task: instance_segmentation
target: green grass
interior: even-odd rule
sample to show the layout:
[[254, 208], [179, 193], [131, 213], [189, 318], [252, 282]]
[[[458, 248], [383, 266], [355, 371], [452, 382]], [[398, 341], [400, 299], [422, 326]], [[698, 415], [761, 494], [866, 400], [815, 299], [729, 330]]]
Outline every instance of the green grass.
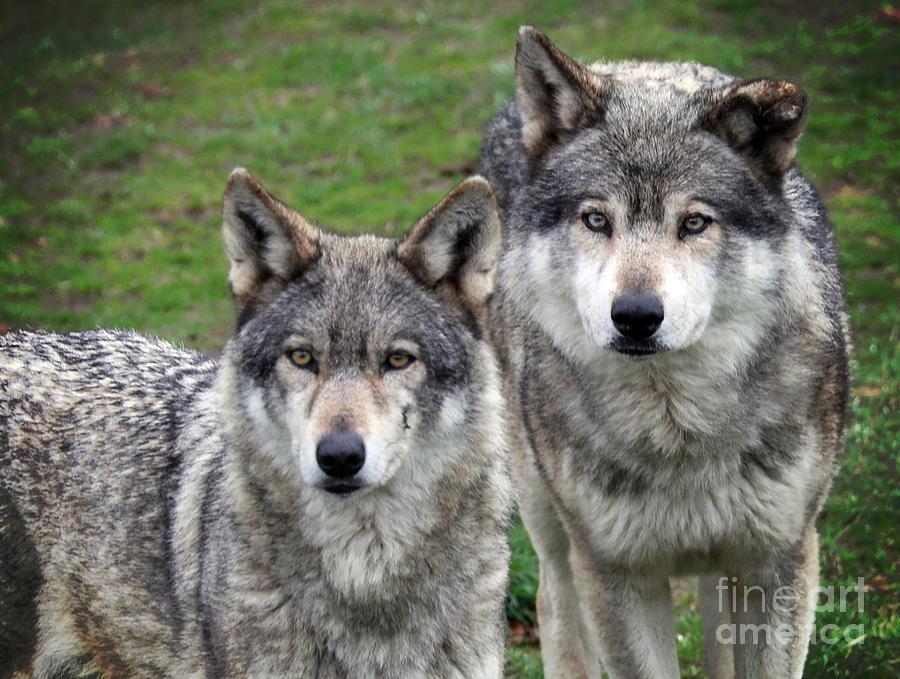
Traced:
[[[540, 26], [576, 58], [691, 58], [745, 75], [773, 75], [801, 82], [814, 104], [798, 160], [823, 192], [837, 228], [855, 338], [853, 421], [848, 434], [848, 451], [821, 519], [823, 583], [844, 586], [863, 576], [869, 586], [864, 612], [821, 613], [817, 623], [837, 625], [838, 634], [862, 623], [865, 639], [810, 648], [808, 677], [893, 677], [899, 672], [897, 451], [900, 447], [900, 357], [898, 185], [898, 49], [896, 9], [866, 0], [860, 3], [707, 0], [703, 2], [531, 3], [424, 2], [293, 3], [286, 0], [165, 2], [0, 2], [0, 326], [63, 329], [99, 326], [133, 327], [204, 349], [220, 348], [230, 329], [232, 315], [218, 230], [220, 198], [229, 169], [244, 164], [285, 200], [313, 219], [345, 231], [400, 232], [473, 167], [485, 123], [513, 91], [513, 32], [522, 22]], [[533, 625], [536, 562], [523, 529], [516, 525], [511, 536], [514, 552], [508, 612], [514, 622]], [[685, 676], [702, 676], [700, 625], [693, 593], [679, 594], [679, 651]], [[508, 677], [541, 677], [537, 649], [516, 645], [508, 653]]]

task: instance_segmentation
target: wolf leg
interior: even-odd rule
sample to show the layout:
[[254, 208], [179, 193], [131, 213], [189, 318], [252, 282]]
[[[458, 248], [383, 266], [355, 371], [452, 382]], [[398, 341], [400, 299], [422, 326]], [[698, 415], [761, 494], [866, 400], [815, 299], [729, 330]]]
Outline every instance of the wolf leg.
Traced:
[[670, 585], [667, 576], [646, 576], [600, 569], [592, 558], [576, 551], [573, 555], [572, 564], [577, 589], [585, 607], [588, 631], [597, 643], [600, 657], [610, 679], [679, 679], [679, 674], [675, 638], [675, 622]]
[[28, 534], [26, 525], [8, 493], [0, 481], [0, 678], [13, 677], [18, 669], [28, 667], [31, 663], [36, 643], [37, 627], [37, 609], [35, 599], [39, 591], [41, 582], [40, 563], [36, 549]]
[[730, 630], [731, 618], [730, 612], [733, 586], [728, 577], [716, 575], [701, 575], [698, 583], [699, 603], [704, 629], [704, 663], [707, 674], [711, 679], [734, 679], [734, 653], [730, 644], [720, 642], [717, 637], [723, 635], [723, 626], [725, 631]]
[[773, 567], [765, 571], [739, 574], [736, 585], [738, 589], [737, 606], [734, 615], [736, 642], [733, 647], [735, 656], [735, 674], [738, 679], [778, 679], [786, 677], [799, 679], [802, 675], [815, 613], [814, 597], [818, 586], [818, 535], [812, 526], [794, 548], [776, 560]]
[[537, 598], [537, 609], [545, 676], [549, 679], [600, 679], [602, 672], [599, 661], [584, 644], [585, 634], [584, 624], [569, 559], [569, 540], [541, 480], [536, 479], [528, 486], [520, 505], [520, 512], [539, 558], [540, 576]]
[[47, 597], [42, 597], [39, 603], [39, 633], [33, 668], [33, 676], [37, 679], [46, 679], [58, 677], [81, 676], [83, 663], [90, 658], [87, 650], [77, 637], [74, 619], [65, 612], [64, 608], [55, 606]]

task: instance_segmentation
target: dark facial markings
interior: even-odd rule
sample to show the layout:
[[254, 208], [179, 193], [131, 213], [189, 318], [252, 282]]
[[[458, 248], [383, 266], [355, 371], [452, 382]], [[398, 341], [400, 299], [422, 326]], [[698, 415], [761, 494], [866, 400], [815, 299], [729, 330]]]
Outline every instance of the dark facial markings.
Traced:
[[409, 430], [410, 426], [408, 422], [408, 414], [412, 404], [408, 404], [403, 407], [401, 412], [402, 422], [404, 430]]

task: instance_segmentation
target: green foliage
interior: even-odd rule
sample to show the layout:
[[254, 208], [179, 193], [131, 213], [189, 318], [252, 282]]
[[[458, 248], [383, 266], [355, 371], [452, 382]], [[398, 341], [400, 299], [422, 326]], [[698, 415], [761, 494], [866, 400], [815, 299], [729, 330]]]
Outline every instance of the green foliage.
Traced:
[[[0, 0], [0, 325], [59, 329], [100, 326], [132, 327], [204, 349], [220, 348], [233, 322], [218, 231], [220, 195], [229, 169], [245, 164], [280, 196], [309, 217], [341, 230], [400, 233], [459, 179], [472, 171], [485, 124], [512, 92], [514, 31], [526, 22], [544, 28], [566, 50], [582, 60], [628, 58], [696, 60], [748, 76], [769, 75], [797, 80], [809, 91], [813, 108], [798, 160], [824, 193], [837, 229], [856, 347], [854, 408], [846, 455], [821, 519], [823, 585], [854, 585], [860, 576], [869, 584], [864, 611], [820, 612], [817, 626], [835, 624], [838, 643], [811, 646], [806, 677], [895, 677], [898, 657], [897, 452], [900, 448], [900, 315], [898, 311], [900, 232], [897, 227], [898, 129], [897, 75], [900, 71], [895, 10], [878, 2], [758, 3], [749, 0], [659, 1], [596, 4], [575, 0], [541, 4], [528, 0], [510, 3], [362, 2], [296, 4], [288, 0], [165, 2], [40, 0], [26, 4]], [[533, 623], [538, 566], [523, 528], [517, 522], [510, 533], [513, 555], [507, 614], [527, 626]], [[701, 676], [702, 632], [692, 593], [678, 595], [678, 650], [685, 676]], [[533, 647], [513, 647], [508, 653], [508, 677], [541, 677], [539, 655]], [[843, 637], [862, 623], [866, 637]]]
[[526, 531], [521, 521], [517, 519], [510, 530], [509, 536], [512, 553], [506, 608], [507, 617], [511, 620], [515, 620], [527, 625], [532, 625], [537, 623], [534, 605], [538, 583], [538, 560], [532, 548]]
[[544, 675], [539, 651], [537, 648], [524, 646], [515, 646], [508, 649], [506, 656], [505, 676], [509, 678], [524, 679], [543, 679]]

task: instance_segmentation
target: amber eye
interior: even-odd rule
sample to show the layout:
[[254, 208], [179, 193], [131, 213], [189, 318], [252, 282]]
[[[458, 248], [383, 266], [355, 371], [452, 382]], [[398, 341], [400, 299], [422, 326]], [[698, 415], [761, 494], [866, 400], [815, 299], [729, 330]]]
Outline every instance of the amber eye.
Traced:
[[591, 210], [584, 213], [581, 218], [584, 225], [592, 231], [605, 234], [610, 237], [611, 233], [611, 224], [607, 216], [602, 212], [595, 210]]
[[679, 229], [679, 234], [682, 238], [687, 235], [696, 235], [704, 231], [713, 220], [709, 217], [698, 213], [694, 213], [687, 216], [683, 221]]
[[388, 356], [385, 362], [385, 367], [390, 370], [401, 370], [408, 367], [415, 361], [415, 357], [409, 354], [401, 352], [395, 352]]
[[288, 352], [288, 357], [292, 363], [300, 367], [309, 368], [314, 365], [314, 357], [310, 351], [303, 349], [295, 349]]

